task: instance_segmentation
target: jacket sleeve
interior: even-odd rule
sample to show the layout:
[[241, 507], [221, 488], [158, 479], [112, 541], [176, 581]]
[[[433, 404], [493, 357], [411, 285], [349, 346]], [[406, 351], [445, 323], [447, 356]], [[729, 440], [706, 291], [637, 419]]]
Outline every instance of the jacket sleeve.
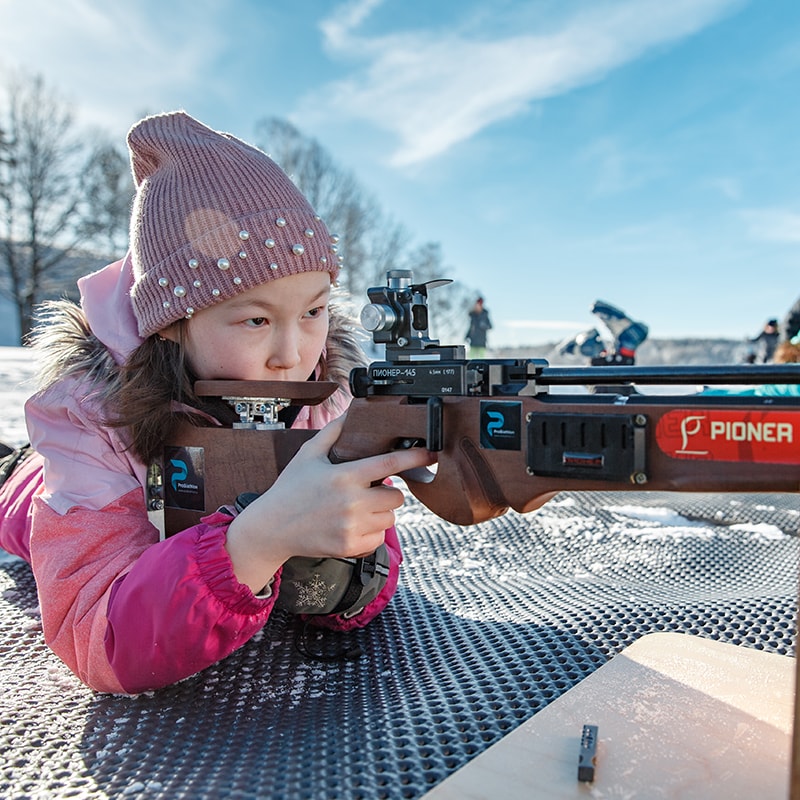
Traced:
[[[258, 597], [236, 579], [224, 544], [231, 516], [215, 512], [200, 523], [161, 542], [146, 518], [141, 490], [135, 490], [99, 511], [76, 507], [61, 516], [40, 499], [35, 500], [33, 564], [40, 592], [45, 640], [51, 648], [83, 682], [98, 691], [133, 694], [170, 685], [221, 660], [250, 639], [265, 625], [280, 591], [280, 572], [275, 576], [270, 597]], [[396, 590], [402, 557], [394, 526], [385, 533], [390, 557], [390, 574], [381, 592], [360, 614], [348, 619], [340, 615], [310, 618], [311, 623], [342, 631], [364, 626], [385, 608]]]
[[141, 490], [135, 490], [98, 511], [76, 507], [61, 516], [40, 499], [35, 501], [32, 547], [32, 562], [41, 600], [44, 635], [49, 646], [89, 686], [102, 692], [135, 693], [166, 686], [201, 670], [229, 654], [262, 628], [274, 604], [274, 597], [260, 599], [236, 580], [224, 545], [229, 517], [214, 514], [202, 523], [161, 542], [146, 516]]

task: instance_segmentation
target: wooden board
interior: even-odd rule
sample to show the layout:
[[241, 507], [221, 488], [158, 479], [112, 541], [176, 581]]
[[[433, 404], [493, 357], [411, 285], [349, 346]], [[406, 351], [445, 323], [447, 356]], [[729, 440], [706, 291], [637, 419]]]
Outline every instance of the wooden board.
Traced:
[[[676, 798], [765, 800], [788, 797], [794, 698], [795, 659], [679, 633], [647, 634], [424, 796], [424, 800], [449, 800], [561, 798]], [[576, 778], [581, 733], [584, 723], [599, 726], [594, 783], [581, 783]]]

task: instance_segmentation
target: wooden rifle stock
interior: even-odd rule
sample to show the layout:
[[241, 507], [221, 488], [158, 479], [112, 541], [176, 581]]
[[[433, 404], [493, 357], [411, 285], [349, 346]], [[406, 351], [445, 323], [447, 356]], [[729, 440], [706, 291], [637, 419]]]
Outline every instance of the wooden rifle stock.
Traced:
[[[331, 453], [333, 461], [351, 460], [409, 444], [426, 444], [432, 427], [441, 431], [436, 472], [420, 480], [419, 474], [403, 476], [411, 492], [436, 515], [460, 525], [478, 523], [505, 513], [509, 507], [522, 513], [534, 510], [560, 491], [800, 492], [800, 406], [778, 405], [764, 398], [737, 398], [694, 395], [680, 397], [593, 395], [544, 395], [540, 397], [482, 398], [448, 397], [416, 404], [407, 397], [385, 396], [353, 400], [343, 432]], [[503, 432], [494, 448], [492, 430]]]
[[[329, 454], [333, 462], [347, 461], [409, 447], [425, 447], [437, 453], [437, 466], [402, 475], [412, 493], [435, 514], [455, 524], [470, 525], [501, 515], [511, 508], [522, 513], [534, 510], [561, 491], [800, 492], [800, 401], [797, 397], [697, 394], [641, 394], [628, 382], [591, 393], [550, 393], [548, 386], [636, 378], [643, 383], [680, 382], [708, 377], [742, 383], [769, 376], [773, 382], [800, 383], [799, 365], [763, 368], [751, 371], [629, 368], [617, 375], [614, 368], [543, 368], [537, 363], [533, 380], [477, 396], [406, 393], [402, 386], [396, 394], [367, 393], [352, 400], [341, 435]], [[265, 492], [300, 447], [314, 432], [243, 423], [232, 428], [183, 426], [165, 452], [161, 490], [167, 535], [191, 524], [244, 491]], [[202, 381], [195, 387], [200, 395], [224, 397], [234, 405], [251, 402], [259, 409], [267, 398], [281, 397], [280, 404], [318, 404], [336, 388], [322, 383]]]

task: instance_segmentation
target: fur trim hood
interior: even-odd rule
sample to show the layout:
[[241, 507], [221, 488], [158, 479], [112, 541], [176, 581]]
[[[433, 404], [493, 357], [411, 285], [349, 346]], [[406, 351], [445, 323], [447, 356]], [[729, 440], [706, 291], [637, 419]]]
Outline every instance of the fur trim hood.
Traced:
[[[103, 394], [113, 391], [119, 380], [119, 369], [130, 355], [144, 340], [139, 336], [129, 294], [133, 279], [130, 255], [78, 280], [82, 300], [80, 305], [68, 300], [48, 301], [39, 307], [31, 341], [37, 357], [37, 387], [40, 391], [67, 377], [88, 379]], [[329, 314], [329, 334], [318, 372], [318, 379], [337, 382], [349, 398], [349, 377], [352, 367], [365, 364], [366, 358], [361, 342], [365, 338], [346, 309], [344, 299], [334, 295]], [[325, 403], [336, 404], [337, 393]]]

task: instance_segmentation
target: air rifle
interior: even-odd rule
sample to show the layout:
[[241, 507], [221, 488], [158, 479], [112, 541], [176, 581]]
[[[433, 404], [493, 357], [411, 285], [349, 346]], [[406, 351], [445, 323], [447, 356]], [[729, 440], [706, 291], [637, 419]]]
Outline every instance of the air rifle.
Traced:
[[[540, 358], [466, 360], [464, 346], [443, 346], [429, 336], [428, 291], [450, 280], [414, 284], [411, 271], [390, 270], [386, 286], [371, 288], [360, 318], [376, 344], [385, 346], [385, 359], [351, 371], [350, 382], [353, 397], [341, 435], [329, 454], [332, 461], [341, 462], [408, 447], [425, 447], [438, 455], [437, 465], [402, 475], [410, 491], [435, 514], [458, 525], [478, 523], [513, 510], [531, 512], [560, 491], [800, 492], [800, 397], [743, 395], [697, 391], [697, 387], [800, 383], [800, 364], [687, 367], [588, 366], [554, 368]], [[167, 534], [183, 528], [245, 491], [265, 492], [304, 441], [316, 432], [285, 429], [277, 420], [278, 410], [290, 404], [319, 404], [337, 388], [333, 383], [199, 381], [195, 387], [198, 396], [225, 397], [240, 417], [229, 429], [184, 425], [165, 451], [161, 472], [152, 470], [150, 506], [164, 509]], [[659, 387], [652, 395], [639, 389], [649, 385]]]

